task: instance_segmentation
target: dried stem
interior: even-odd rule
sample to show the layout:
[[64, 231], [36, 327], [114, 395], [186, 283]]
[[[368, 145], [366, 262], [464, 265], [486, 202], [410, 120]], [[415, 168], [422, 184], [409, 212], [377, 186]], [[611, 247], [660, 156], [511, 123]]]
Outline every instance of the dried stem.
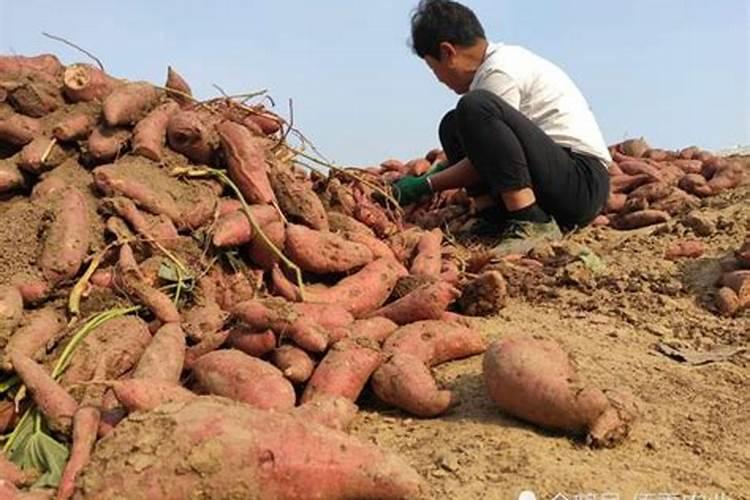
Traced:
[[86, 55], [95, 61], [101, 70], [102, 72], [106, 72], [104, 66], [100, 60], [94, 55], [90, 52], [64, 38], [44, 32], [42, 32], [42, 35], [49, 38], [63, 43], [78, 50]]

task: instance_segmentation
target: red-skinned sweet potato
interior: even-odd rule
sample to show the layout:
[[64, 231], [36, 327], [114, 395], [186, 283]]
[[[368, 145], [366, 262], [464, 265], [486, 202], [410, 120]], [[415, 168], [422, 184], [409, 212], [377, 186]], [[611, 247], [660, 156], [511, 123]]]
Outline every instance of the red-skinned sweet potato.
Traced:
[[277, 344], [277, 340], [276, 336], [272, 330], [257, 331], [250, 327], [243, 325], [238, 325], [230, 328], [226, 343], [231, 347], [251, 356], [260, 358], [273, 351]]
[[610, 193], [607, 202], [605, 209], [605, 213], [617, 213], [621, 211], [624, 207], [627, 199], [627, 195], [623, 193]]
[[63, 75], [63, 91], [65, 95], [70, 101], [75, 102], [101, 100], [111, 93], [114, 89], [123, 83], [111, 77], [99, 69], [88, 64], [73, 64], [66, 68]]
[[[17, 352], [37, 362], [49, 342], [57, 336], [66, 326], [66, 321], [64, 316], [50, 306], [42, 309], [31, 311], [9, 340], [5, 348], [5, 353]], [[0, 368], [9, 372], [12, 368], [9, 359], [4, 359]]]
[[628, 435], [631, 424], [637, 414], [633, 403], [613, 392], [582, 386], [566, 353], [554, 342], [525, 337], [511, 337], [492, 344], [484, 356], [483, 369], [485, 385], [490, 398], [505, 412], [544, 427], [575, 433], [588, 433], [587, 440], [593, 446], [614, 446]]
[[389, 319], [382, 317], [374, 317], [365, 319], [359, 319], [355, 321], [348, 328], [350, 332], [349, 336], [353, 338], [358, 338], [362, 337], [367, 338], [381, 344], [394, 332], [398, 329], [398, 325]]
[[[248, 259], [262, 269], [267, 270], [271, 269], [276, 265], [279, 260], [278, 256], [265, 242], [260, 235], [256, 235], [246, 248], [246, 254]], [[261, 228], [265, 235], [279, 252], [284, 248], [287, 233], [284, 223], [280, 221], [272, 221]]]
[[280, 209], [290, 221], [303, 224], [313, 229], [320, 230], [329, 230], [327, 214], [320, 198], [313, 190], [311, 184], [295, 177], [292, 171], [280, 165], [274, 165], [269, 174], [271, 185]]
[[179, 235], [171, 219], [163, 215], [155, 216], [141, 212], [132, 200], [128, 198], [118, 196], [113, 198], [107, 199], [105, 204], [121, 217], [139, 234], [149, 240], [157, 242], [168, 248], [173, 247], [179, 239]]
[[225, 121], [216, 126], [227, 162], [227, 168], [229, 175], [242, 193], [248, 203], [269, 204], [276, 199], [266, 171], [265, 153], [262, 143], [257, 139], [244, 127], [233, 122]]
[[57, 139], [64, 142], [77, 140], [89, 136], [96, 123], [95, 118], [92, 113], [88, 113], [83, 111], [77, 111], [65, 115], [56, 123], [52, 129], [52, 135]]
[[262, 108], [256, 108], [255, 112], [248, 115], [247, 120], [257, 125], [264, 135], [273, 135], [280, 130], [282, 125], [281, 121], [277, 116], [270, 112], [265, 110]]
[[196, 361], [191, 369], [199, 391], [227, 397], [234, 400], [241, 401], [257, 408], [281, 410], [292, 408], [295, 404], [295, 393], [291, 384], [276, 367], [264, 361], [247, 355], [237, 350], [219, 350], [205, 355]]
[[383, 347], [384, 352], [390, 354], [398, 352], [411, 354], [430, 367], [438, 365], [451, 360], [459, 359], [482, 353], [486, 350], [486, 344], [479, 332], [470, 329], [457, 323], [453, 323], [437, 320], [428, 320], [417, 322], [401, 327], [386, 340]]
[[199, 396], [179, 385], [157, 380], [137, 379], [127, 379], [114, 381], [106, 384], [111, 386], [116, 398], [128, 412], [143, 411], [150, 411], [165, 403], [191, 401]]
[[13, 87], [9, 91], [7, 99], [17, 111], [27, 116], [39, 118], [53, 112], [65, 104], [58, 83], [55, 78], [44, 73], [34, 72], [30, 72], [15, 81]]
[[[250, 242], [253, 238], [253, 228], [247, 216], [243, 210], [233, 210], [219, 217], [213, 230], [213, 236], [212, 241], [214, 245], [218, 247], [237, 246]], [[275, 208], [269, 205], [250, 205], [249, 210], [255, 222], [262, 228], [273, 222], [279, 221], [279, 215]]]
[[134, 257], [132, 250], [128, 244], [123, 244], [120, 249], [119, 261], [117, 267], [118, 275], [118, 279], [121, 285], [127, 293], [135, 297], [142, 303], [151, 310], [154, 315], [161, 321], [165, 323], [180, 322], [180, 314], [176, 307], [165, 293], [148, 285], [139, 269]]
[[612, 223], [615, 228], [624, 230], [641, 228], [651, 225], [663, 223], [669, 221], [670, 217], [668, 213], [658, 210], [650, 209], [646, 209], [616, 216], [612, 219]]
[[174, 101], [168, 101], [157, 107], [144, 118], [137, 123], [133, 131], [132, 149], [134, 154], [143, 156], [157, 162], [162, 159], [164, 145], [166, 140], [166, 130], [170, 117], [179, 110], [179, 105]]
[[8, 285], [0, 286], [0, 345], [5, 348], [7, 341], [13, 332], [23, 319], [23, 298], [21, 292], [16, 286]]
[[[128, 419], [117, 427], [108, 439], [99, 443], [78, 484], [80, 500], [121, 497], [125, 491], [131, 498], [186, 498], [198, 491], [209, 499], [230, 497], [267, 499], [280, 498], [380, 499], [419, 498], [423, 486], [418, 474], [402, 460], [345, 434], [307, 420], [302, 416], [260, 410], [214, 398], [197, 398], [190, 402], [165, 405], [136, 419]], [[193, 467], [184, 467], [185, 457], [212, 456], [208, 461], [193, 462]], [[146, 443], [158, 443], [159, 460], [153, 461], [153, 449]], [[149, 460], [150, 466], [143, 470], [139, 465]]]
[[321, 396], [311, 401], [302, 404], [290, 410], [288, 414], [304, 419], [306, 421], [313, 422], [338, 431], [346, 431], [356, 416], [358, 409], [356, 405], [347, 398], [339, 397], [325, 397]]
[[101, 416], [99, 408], [86, 406], [78, 409], [73, 418], [72, 445], [69, 458], [63, 471], [58, 488], [56, 500], [67, 500], [72, 497], [75, 491], [75, 480], [80, 471], [88, 464], [97, 436]]
[[736, 292], [732, 289], [728, 287], [721, 287], [718, 291], [716, 300], [719, 311], [722, 315], [731, 317], [740, 310], [740, 301]]
[[366, 225], [354, 218], [342, 213], [334, 211], [329, 211], [327, 215], [330, 231], [335, 232], [348, 234], [353, 233], [361, 233], [373, 237], [375, 232]]
[[198, 344], [191, 346], [186, 349], [184, 363], [184, 368], [190, 371], [197, 360], [204, 355], [217, 349], [223, 345], [229, 336], [230, 330], [218, 330], [218, 331], [204, 335]]
[[175, 200], [170, 196], [156, 191], [150, 186], [144, 182], [140, 182], [128, 176], [114, 164], [100, 166], [93, 170], [94, 180], [98, 188], [109, 196], [121, 195], [131, 199], [139, 206], [153, 214], [160, 215], [165, 215], [173, 221], [181, 220], [182, 213]]
[[732, 289], [738, 296], [740, 309], [750, 305], [750, 270], [738, 270], [723, 274], [718, 285]]
[[88, 138], [86, 148], [91, 159], [97, 163], [101, 163], [111, 161], [117, 158], [127, 146], [131, 136], [130, 130], [124, 128], [101, 125], [93, 129]]
[[219, 144], [219, 138], [216, 131], [217, 117], [208, 111], [184, 110], [171, 115], [167, 127], [167, 139], [171, 148], [187, 157], [194, 162], [200, 164], [206, 164], [210, 163]]
[[369, 316], [383, 316], [401, 325], [423, 320], [438, 319], [448, 306], [458, 298], [460, 293], [454, 286], [444, 282], [434, 282], [421, 286], [403, 297], [372, 312]]
[[183, 106], [192, 102], [192, 91], [190, 86], [184, 78], [175, 70], [170, 66], [168, 66], [167, 77], [165, 85], [168, 95]]
[[650, 203], [666, 197], [671, 193], [672, 187], [663, 182], [651, 182], [635, 189], [628, 194], [628, 199], [642, 199]]
[[705, 251], [705, 245], [699, 240], [682, 240], [684, 241], [679, 241], [669, 247], [665, 253], [665, 258], [668, 260], [677, 260], [683, 258], [699, 258]]
[[308, 380], [311, 376], [315, 368], [315, 362], [306, 351], [293, 345], [288, 344], [284, 344], [273, 350], [271, 357], [271, 361], [275, 366], [281, 370], [285, 377], [294, 383], [302, 383]]
[[8, 55], [0, 56], [0, 73], [17, 74], [31, 71], [44, 73], [53, 76], [57, 75], [62, 71], [63, 67], [58, 58], [52, 54], [41, 54], [36, 56]]
[[652, 176], [646, 174], [632, 175], [623, 174], [610, 179], [610, 189], [612, 193], [628, 193], [638, 187], [654, 180]]
[[689, 193], [702, 198], [703, 197], [711, 196], [713, 194], [712, 189], [704, 177], [696, 172], [683, 176], [679, 182], [678, 187], [683, 190]]
[[103, 117], [107, 124], [112, 127], [126, 125], [133, 125], [146, 116], [156, 104], [160, 96], [159, 90], [148, 82], [130, 82], [117, 87], [108, 95], [104, 99], [102, 105]]
[[285, 252], [293, 262], [306, 271], [322, 274], [345, 272], [365, 265], [373, 260], [372, 251], [366, 246], [349, 241], [334, 233], [314, 230], [301, 225], [291, 224], [287, 228], [286, 235]]
[[138, 378], [155, 381], [178, 384], [182, 373], [186, 346], [185, 341], [185, 335], [178, 323], [167, 323], [158, 330], [140, 358], [133, 372], [133, 378]]
[[648, 175], [654, 180], [660, 180], [661, 176], [657, 168], [644, 161], [626, 160], [627, 161], [617, 162], [619, 167], [625, 174], [633, 176], [638, 175]]
[[440, 275], [441, 267], [441, 248], [443, 236], [442, 230], [435, 228], [422, 236], [417, 247], [417, 253], [412, 262], [410, 273], [413, 275], [427, 276], [436, 278]]
[[42, 125], [40, 121], [34, 118], [15, 113], [4, 118], [0, 119], [0, 142], [8, 143], [17, 146], [22, 146], [31, 142], [34, 138], [42, 133]]
[[727, 162], [722, 166], [718, 167], [708, 182], [708, 184], [714, 194], [721, 192], [727, 189], [731, 189], [739, 185], [742, 181], [744, 172], [742, 166], [734, 162]]
[[372, 374], [380, 365], [383, 359], [379, 346], [372, 340], [360, 337], [355, 339], [347, 339], [337, 342], [327, 353], [315, 369], [306, 387], [302, 398], [303, 402], [311, 401], [322, 396], [333, 396], [344, 397], [352, 401], [356, 401], [365, 385]]
[[431, 168], [431, 163], [427, 160], [423, 158], [419, 158], [410, 161], [405, 164], [404, 167], [407, 171], [408, 175], [420, 176], [427, 172]]
[[0, 193], [7, 193], [21, 188], [26, 185], [26, 181], [21, 171], [18, 167], [14, 156], [13, 158], [4, 159], [0, 159]]
[[67, 157], [66, 152], [57, 144], [55, 139], [51, 139], [44, 136], [38, 136], [29, 143], [24, 146], [20, 153], [18, 161], [18, 166], [22, 169], [33, 174], [38, 174], [51, 169], [61, 164]]
[[71, 187], [64, 192], [55, 207], [54, 212], [54, 219], [46, 233], [44, 245], [39, 261], [44, 277], [52, 284], [75, 277], [79, 270], [88, 251], [91, 238], [91, 232], [88, 210], [84, 196], [78, 189]]

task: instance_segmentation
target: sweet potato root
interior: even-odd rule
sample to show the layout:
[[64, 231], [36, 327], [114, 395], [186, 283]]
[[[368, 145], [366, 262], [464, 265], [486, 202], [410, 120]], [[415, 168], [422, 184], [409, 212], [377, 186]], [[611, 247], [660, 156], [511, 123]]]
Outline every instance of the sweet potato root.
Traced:
[[88, 251], [91, 237], [89, 216], [84, 196], [78, 189], [71, 187], [66, 190], [56, 204], [54, 211], [54, 219], [47, 232], [43, 249], [39, 262], [43, 275], [50, 283], [55, 284], [64, 280], [73, 278], [78, 272]]
[[663, 182], [652, 182], [647, 184], [640, 186], [632, 191], [628, 194], [628, 199], [641, 199], [650, 203], [666, 197], [671, 193], [672, 187]]
[[734, 162], [728, 162], [722, 166], [718, 167], [708, 182], [708, 184], [714, 194], [736, 187], [742, 182], [743, 176], [743, 168], [738, 164]]
[[143, 156], [157, 162], [161, 161], [166, 137], [166, 130], [170, 117], [179, 110], [179, 105], [173, 101], [169, 101], [157, 107], [144, 118], [137, 123], [133, 131], [132, 149], [134, 154]]
[[21, 322], [23, 318], [23, 298], [19, 290], [16, 286], [4, 285], [0, 287], [0, 346], [5, 348], [8, 340], [15, 329]]
[[328, 211], [327, 216], [329, 226], [329, 230], [333, 232], [346, 233], [361, 233], [373, 237], [375, 232], [366, 225], [360, 222], [356, 219], [345, 214], [335, 211]]
[[134, 257], [132, 250], [128, 244], [123, 244], [120, 249], [120, 253], [117, 267], [118, 275], [118, 280], [127, 293], [135, 297], [142, 303], [151, 310], [154, 315], [161, 321], [165, 323], [180, 322], [180, 314], [176, 307], [172, 302], [169, 296], [159, 290], [148, 285], [139, 269]]
[[335, 396], [347, 398], [352, 402], [356, 401], [365, 385], [372, 374], [380, 365], [383, 361], [380, 349], [374, 341], [360, 337], [356, 339], [347, 339], [337, 342], [328, 352], [315, 369], [306, 387], [302, 398], [303, 402], [311, 401], [323, 396]]
[[449, 305], [459, 297], [460, 293], [454, 286], [444, 282], [434, 282], [422, 286], [393, 302], [372, 312], [369, 316], [380, 316], [385, 317], [400, 325], [404, 325], [412, 322], [439, 318]]
[[256, 331], [252, 328], [242, 325], [237, 325], [230, 329], [227, 339], [227, 344], [231, 347], [251, 356], [260, 358], [273, 351], [277, 344], [277, 340], [276, 336], [272, 330]]
[[156, 104], [160, 96], [158, 89], [149, 83], [145, 82], [132, 82], [118, 86], [108, 95], [104, 98], [102, 106], [103, 116], [107, 124], [112, 127], [126, 125], [133, 125], [146, 116]]
[[168, 194], [158, 192], [144, 182], [140, 182], [128, 176], [115, 164], [98, 166], [94, 171], [94, 180], [98, 188], [109, 196], [121, 195], [131, 199], [140, 207], [156, 215], [165, 215], [175, 222], [181, 219], [182, 212], [174, 199]]
[[55, 79], [44, 73], [33, 72], [25, 74], [21, 79], [17, 80], [15, 86], [9, 91], [8, 100], [16, 110], [25, 115], [37, 118], [42, 117], [56, 110], [64, 105], [63, 98], [58, 85]]
[[280, 208], [289, 220], [296, 223], [300, 223], [317, 230], [329, 230], [327, 213], [318, 195], [312, 190], [312, 186], [308, 183], [296, 178], [290, 170], [279, 165], [274, 165], [269, 174], [271, 185]]
[[262, 133], [266, 135], [270, 135], [274, 134], [280, 130], [282, 125], [281, 121], [277, 116], [272, 113], [267, 111], [262, 107], [256, 107], [254, 112], [247, 117], [247, 121], [254, 123], [258, 126]]
[[63, 67], [58, 58], [52, 54], [41, 54], [36, 56], [8, 55], [0, 56], [0, 73], [17, 74], [27, 72], [41, 72], [53, 76], [57, 75], [62, 71]]
[[94, 128], [96, 121], [92, 113], [88, 113], [83, 111], [76, 111], [62, 117], [52, 128], [52, 135], [60, 141], [66, 142], [81, 139], [88, 136]]
[[163, 215], [155, 216], [141, 212], [136, 206], [134, 202], [128, 198], [118, 196], [105, 200], [104, 205], [109, 207], [130, 225], [134, 229], [136, 233], [142, 235], [148, 240], [152, 240], [159, 243], [168, 248], [172, 247], [179, 240], [179, 235], [171, 219]]
[[737, 313], [741, 308], [740, 300], [736, 292], [732, 289], [728, 287], [721, 287], [718, 291], [716, 300], [719, 311], [722, 315], [730, 317]]
[[370, 249], [374, 259], [386, 258], [395, 259], [393, 252], [387, 244], [373, 235], [369, 235], [361, 232], [355, 232], [346, 231], [338, 233], [348, 241], [363, 245]]
[[[255, 236], [246, 249], [246, 254], [248, 259], [259, 267], [264, 270], [272, 269], [280, 259], [275, 252], [271, 250], [259, 236]], [[278, 250], [284, 248], [287, 233], [283, 222], [279, 221], [272, 221], [261, 228], [265, 235]]]
[[702, 198], [713, 195], [713, 191], [711, 187], [703, 176], [697, 173], [691, 173], [682, 177], [678, 184], [679, 188], [689, 193]]
[[23, 187], [26, 183], [26, 181], [21, 171], [20, 171], [14, 158], [7, 159], [0, 159], [0, 193], [7, 193]]
[[200, 164], [209, 164], [219, 143], [219, 139], [216, 130], [217, 118], [211, 113], [207, 111], [196, 111], [190, 110], [177, 112], [170, 117], [167, 127], [167, 139], [171, 148], [187, 157], [194, 162]]
[[282, 410], [294, 407], [295, 403], [295, 393], [291, 384], [276, 367], [264, 361], [247, 355], [237, 350], [219, 350], [205, 355], [196, 361], [192, 370], [199, 391], [227, 397], [234, 400], [241, 401], [258, 408]]
[[[66, 321], [64, 316], [50, 306], [29, 313], [25, 320], [10, 338], [5, 349], [5, 353], [17, 352], [33, 360], [37, 361], [48, 343], [58, 335], [66, 326]], [[4, 357], [0, 370], [10, 371], [12, 367], [10, 360]]]
[[637, 413], [632, 402], [628, 403], [625, 398], [618, 398], [616, 393], [582, 386], [566, 353], [555, 342], [522, 337], [510, 337], [492, 344], [485, 355], [483, 365], [485, 386], [491, 399], [505, 412], [544, 427], [575, 433], [588, 433], [587, 440], [592, 446], [614, 446], [625, 438]]
[[189, 401], [198, 397], [198, 395], [179, 385], [157, 380], [137, 379], [127, 379], [112, 382], [111, 386], [116, 398], [128, 412], [143, 411], [150, 411], [165, 403]]
[[[343, 433], [306, 420], [303, 416], [258, 410], [214, 398], [198, 398], [191, 402], [165, 405], [136, 419], [128, 419], [118, 426], [107, 440], [100, 442], [78, 484], [80, 500], [107, 498], [186, 498], [198, 491], [210, 498], [230, 497], [267, 499], [276, 498], [339, 498], [378, 499], [419, 498], [423, 482], [414, 470], [402, 460]], [[159, 460], [153, 461], [153, 449], [146, 443], [159, 443]], [[193, 467], [184, 467], [185, 459], [204, 457], [200, 462], [192, 459]], [[138, 464], [151, 459], [149, 468], [143, 469]]]
[[394, 332], [398, 329], [398, 325], [389, 319], [382, 317], [374, 317], [365, 319], [359, 319], [355, 321], [348, 328], [350, 332], [350, 337], [355, 338], [359, 338], [363, 337], [374, 341], [380, 345]]
[[625, 174], [633, 176], [640, 175], [647, 175], [654, 181], [662, 179], [658, 168], [644, 161], [630, 160], [623, 161], [617, 163], [619, 167]]
[[72, 445], [69, 458], [63, 471], [58, 488], [56, 500], [66, 500], [72, 497], [75, 491], [75, 481], [78, 474], [88, 463], [96, 440], [101, 416], [98, 408], [88, 406], [77, 409], [73, 419]]
[[183, 367], [185, 352], [185, 335], [178, 323], [168, 323], [161, 327], [156, 333], [144, 351], [133, 372], [132, 378], [178, 384]]
[[477, 332], [459, 324], [436, 320], [427, 320], [417, 322], [401, 327], [386, 340], [383, 347], [384, 352], [388, 354], [397, 353], [407, 353], [416, 357], [423, 363], [431, 367], [452, 360], [464, 358], [484, 352], [487, 346], [481, 335]]
[[228, 330], [220, 330], [210, 333], [208, 333], [196, 344], [187, 348], [185, 353], [184, 368], [188, 370], [191, 370], [196, 361], [202, 356], [219, 348], [228, 338], [230, 331]]
[[670, 217], [668, 213], [658, 210], [650, 209], [633, 212], [616, 216], [612, 220], [613, 226], [618, 229], [622, 229], [626, 230], [631, 229], [635, 229], [669, 221]]
[[186, 105], [192, 102], [191, 95], [192, 97], [192, 92], [191, 88], [185, 79], [175, 70], [170, 66], [168, 66], [167, 75], [165, 86], [168, 95], [181, 105]]
[[655, 181], [653, 177], [647, 174], [629, 175], [619, 175], [610, 179], [610, 188], [612, 193], [628, 193], [638, 187], [647, 183]]
[[727, 287], [733, 290], [737, 294], [740, 309], [750, 305], [750, 270], [738, 270], [723, 274], [720, 280], [719, 285], [723, 287]]
[[65, 95], [70, 101], [75, 102], [102, 100], [108, 95], [117, 87], [121, 85], [121, 82], [111, 77], [96, 67], [86, 64], [73, 64], [66, 68], [63, 75], [63, 91]]
[[54, 430], [66, 433], [70, 430], [73, 416], [77, 408], [78, 404], [63, 387], [58, 384], [44, 368], [20, 353], [13, 351], [9, 353], [11, 362], [16, 373], [27, 388], [39, 409], [45, 415], [48, 425]]
[[29, 143], [24, 146], [20, 153], [18, 161], [18, 166], [24, 170], [33, 174], [38, 174], [51, 169], [61, 164], [67, 158], [67, 154], [56, 142], [56, 140], [43, 136], [38, 136]]
[[704, 254], [705, 246], [700, 240], [682, 240], [684, 241], [679, 241], [669, 247], [665, 253], [665, 258], [668, 260], [677, 260], [681, 258], [697, 258]]
[[40, 121], [34, 118], [15, 113], [0, 119], [0, 142], [5, 142], [17, 146], [22, 146], [31, 142], [34, 138], [42, 133], [42, 125]]
[[346, 431], [356, 416], [358, 409], [356, 405], [347, 398], [339, 397], [321, 397], [302, 404], [290, 410], [288, 413], [296, 417], [339, 431]]
[[92, 160], [97, 163], [101, 163], [113, 160], [119, 156], [122, 151], [126, 148], [131, 136], [130, 130], [118, 127], [110, 127], [102, 125], [94, 128], [88, 138], [86, 147], [89, 155]]
[[441, 249], [443, 234], [439, 228], [435, 228], [422, 236], [417, 247], [417, 253], [413, 260], [410, 270], [411, 275], [418, 275], [436, 277], [440, 276], [441, 266]]
[[333, 233], [313, 230], [301, 225], [291, 224], [287, 227], [286, 235], [285, 252], [302, 270], [322, 274], [344, 272], [363, 266], [373, 260], [373, 255], [370, 249], [363, 245], [345, 240], [343, 237]]
[[284, 344], [273, 350], [271, 357], [271, 361], [275, 366], [281, 370], [285, 377], [294, 383], [302, 383], [308, 380], [311, 376], [315, 367], [315, 362], [308, 353], [298, 347], [288, 344]]
[[216, 126], [227, 161], [227, 167], [229, 175], [242, 193], [248, 203], [269, 204], [276, 199], [266, 171], [265, 153], [262, 145], [244, 126], [231, 122], [223, 122]]
[[[212, 240], [214, 245], [218, 247], [237, 246], [250, 242], [254, 237], [252, 226], [243, 210], [234, 210], [219, 217], [214, 228]], [[255, 222], [262, 228], [273, 222], [279, 221], [278, 213], [271, 205], [250, 205], [249, 210]]]

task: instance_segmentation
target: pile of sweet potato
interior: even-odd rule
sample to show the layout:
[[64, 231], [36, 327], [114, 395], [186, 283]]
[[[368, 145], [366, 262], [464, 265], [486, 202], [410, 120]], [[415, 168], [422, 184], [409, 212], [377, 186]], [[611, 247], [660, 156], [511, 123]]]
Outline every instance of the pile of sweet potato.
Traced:
[[718, 288], [716, 303], [719, 310], [724, 316], [733, 316], [750, 307], [750, 235], [745, 242], [735, 251], [733, 255], [721, 262], [723, 272], [717, 284]]
[[299, 169], [295, 151], [287, 145], [283, 120], [263, 107], [228, 98], [198, 102], [185, 81], [170, 67], [164, 87], [114, 78], [91, 64], [64, 65], [54, 56], [0, 56], [0, 218], [6, 224], [19, 214], [36, 214], [28, 226], [12, 226], [37, 245], [19, 253], [24, 259], [0, 261], [0, 432], [11, 440], [7, 455], [0, 455], [0, 485], [10, 492], [36, 482], [40, 471], [22, 470], [4, 458], [20, 456], [18, 431], [41, 414], [44, 430], [71, 453], [60, 476], [43, 484], [58, 484], [58, 498], [101, 498], [113, 490], [122, 498], [162, 497], [172, 487], [214, 498], [236, 497], [246, 490], [254, 498], [415, 498], [422, 485], [417, 473], [398, 459], [345, 434], [360, 395], [368, 386], [384, 402], [420, 416], [437, 416], [456, 403], [454, 395], [438, 388], [430, 367], [485, 351], [485, 341], [460, 312], [477, 313], [460, 301], [465, 283], [461, 267], [440, 229], [406, 228], [379, 174], [336, 169], [326, 175]]

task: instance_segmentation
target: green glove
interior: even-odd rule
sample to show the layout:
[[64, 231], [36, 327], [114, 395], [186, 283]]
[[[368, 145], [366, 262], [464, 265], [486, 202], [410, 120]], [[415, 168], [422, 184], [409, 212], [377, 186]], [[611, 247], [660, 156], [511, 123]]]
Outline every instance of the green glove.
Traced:
[[446, 161], [436, 161], [427, 171], [424, 175], [429, 176], [436, 174], [446, 169], [451, 165]]
[[409, 205], [417, 201], [424, 196], [430, 194], [432, 190], [427, 178], [427, 174], [420, 176], [406, 176], [394, 182], [392, 186], [394, 196], [401, 206]]

